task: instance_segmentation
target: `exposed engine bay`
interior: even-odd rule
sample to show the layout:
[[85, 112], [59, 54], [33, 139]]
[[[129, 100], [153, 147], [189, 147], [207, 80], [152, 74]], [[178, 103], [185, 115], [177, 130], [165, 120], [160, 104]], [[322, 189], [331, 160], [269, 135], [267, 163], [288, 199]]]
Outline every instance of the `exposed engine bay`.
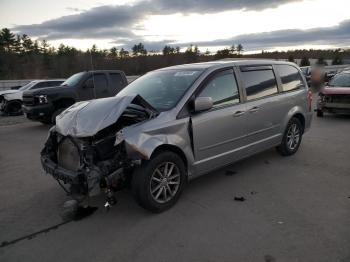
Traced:
[[139, 96], [129, 96], [125, 97], [115, 97], [103, 99], [87, 101], [78, 103], [69, 108], [56, 118], [56, 125], [51, 129], [44, 148], [41, 153], [42, 166], [47, 173], [52, 175], [66, 192], [74, 198], [81, 200], [88, 196], [96, 195], [102, 191], [106, 193], [107, 197], [106, 205], [112, 205], [116, 202], [113, 192], [122, 188], [127, 185], [130, 179], [130, 175], [128, 175], [135, 165], [140, 163], [140, 159], [134, 159], [128, 155], [124, 141], [122, 137], [122, 129], [148, 120], [154, 118], [158, 113], [144, 100]]

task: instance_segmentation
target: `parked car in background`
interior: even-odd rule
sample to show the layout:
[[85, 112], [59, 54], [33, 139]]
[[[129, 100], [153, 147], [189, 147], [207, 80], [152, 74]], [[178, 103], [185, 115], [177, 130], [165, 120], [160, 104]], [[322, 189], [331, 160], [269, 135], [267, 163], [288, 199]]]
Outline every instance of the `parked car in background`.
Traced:
[[59, 86], [34, 90], [25, 91], [23, 95], [23, 110], [27, 118], [34, 121], [39, 121], [46, 124], [55, 123], [56, 116], [60, 114], [64, 110], [78, 101], [82, 101], [113, 96], [123, 89], [127, 84], [127, 80], [124, 72], [117, 70], [100, 70], [96, 71], [87, 71], [78, 73], [71, 76], [63, 83]]
[[51, 79], [49, 80], [37, 80], [31, 81], [27, 84], [23, 86], [18, 89], [13, 89], [7, 90], [0, 92], [0, 111], [8, 115], [17, 115], [22, 114], [22, 96], [24, 91], [29, 90], [34, 90], [43, 88], [48, 87], [56, 86], [61, 84], [66, 80], [64, 79]]
[[317, 109], [316, 109], [318, 117], [323, 117], [324, 112], [335, 113], [350, 113], [350, 71], [344, 71], [334, 76], [330, 81], [329, 81], [327, 85], [320, 90], [318, 99], [317, 104]]
[[18, 85], [16, 86], [11, 86], [10, 89], [15, 90], [21, 89], [20, 88], [24, 85]]
[[222, 61], [174, 66], [147, 73], [131, 83], [115, 97], [99, 99], [77, 103], [63, 112], [57, 117], [56, 124], [50, 131], [49, 136], [41, 153], [41, 162], [45, 171], [59, 181], [70, 186], [67, 190], [78, 199], [83, 199], [101, 192], [106, 192], [106, 207], [115, 203], [113, 192], [127, 185], [131, 185], [134, 197], [141, 206], [153, 212], [162, 212], [176, 203], [187, 181], [272, 147], [276, 147], [282, 155], [287, 156], [296, 153], [299, 147], [304, 133], [309, 129], [312, 117], [310, 92], [299, 68], [293, 63], [265, 60], [242, 60], [240, 61]]

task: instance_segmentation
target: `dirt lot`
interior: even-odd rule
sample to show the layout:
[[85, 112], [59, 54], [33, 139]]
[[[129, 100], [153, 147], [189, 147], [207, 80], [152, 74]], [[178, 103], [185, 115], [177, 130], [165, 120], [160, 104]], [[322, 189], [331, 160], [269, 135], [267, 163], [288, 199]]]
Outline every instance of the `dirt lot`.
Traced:
[[[156, 215], [139, 208], [128, 191], [119, 193], [119, 203], [107, 213], [102, 208], [104, 197], [94, 199], [93, 204], [99, 208], [94, 214], [82, 220], [61, 224], [59, 209], [67, 197], [52, 178], [44, 175], [40, 167], [39, 154], [50, 127], [27, 121], [22, 117], [0, 118], [0, 245], [0, 261], [190, 261], [326, 261], [350, 261], [350, 117], [340, 116], [327, 116], [321, 119], [315, 117], [310, 132], [304, 136], [302, 146], [296, 155], [286, 158], [279, 156], [273, 149], [200, 178], [190, 183], [176, 206], [165, 213]], [[242, 196], [247, 199], [243, 202], [235, 201], [234, 196]]]

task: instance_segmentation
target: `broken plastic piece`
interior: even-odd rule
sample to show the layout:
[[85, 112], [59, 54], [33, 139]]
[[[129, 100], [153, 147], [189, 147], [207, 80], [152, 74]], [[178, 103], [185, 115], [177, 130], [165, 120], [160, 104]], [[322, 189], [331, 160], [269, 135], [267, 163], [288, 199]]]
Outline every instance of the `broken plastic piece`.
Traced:
[[237, 173], [236, 171], [230, 170], [226, 170], [225, 176], [226, 175], [227, 176], [231, 176]]
[[244, 197], [239, 197], [235, 196], [234, 199], [236, 201], [241, 201], [242, 202], [246, 200]]

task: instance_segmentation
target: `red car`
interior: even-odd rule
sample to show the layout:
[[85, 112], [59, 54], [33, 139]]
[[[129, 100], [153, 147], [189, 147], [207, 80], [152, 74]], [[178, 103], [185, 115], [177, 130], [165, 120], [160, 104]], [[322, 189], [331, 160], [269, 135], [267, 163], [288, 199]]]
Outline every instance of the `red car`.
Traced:
[[322, 117], [325, 112], [335, 113], [346, 114], [350, 113], [350, 71], [346, 71], [340, 73], [336, 75], [329, 81], [328, 85], [322, 88], [319, 93], [319, 97], [317, 103], [317, 107], [316, 111], [318, 117]]

